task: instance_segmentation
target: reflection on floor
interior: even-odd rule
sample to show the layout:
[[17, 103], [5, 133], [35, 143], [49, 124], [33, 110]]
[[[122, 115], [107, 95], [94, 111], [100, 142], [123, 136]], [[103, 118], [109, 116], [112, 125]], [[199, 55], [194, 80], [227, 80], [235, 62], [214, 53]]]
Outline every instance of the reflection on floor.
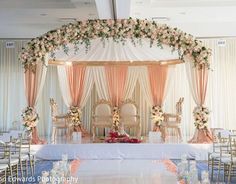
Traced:
[[[167, 178], [159, 173], [163, 173], [163, 167], [158, 166], [159, 161], [149, 160], [82, 160], [79, 168], [78, 173], [79, 184], [84, 184], [86, 181], [86, 184], [95, 184], [100, 183], [105, 184], [126, 184], [126, 180], [131, 184], [158, 184], [162, 181], [161, 183], [166, 184], [176, 184], [175, 177], [170, 172]], [[42, 171], [51, 171], [54, 161], [38, 160], [36, 163], [36, 171], [35, 178], [40, 178]], [[201, 171], [207, 171], [207, 161], [197, 161], [197, 165], [199, 176], [199, 181], [201, 178]], [[172, 160], [173, 163], [177, 165], [181, 160]], [[219, 182], [223, 182], [223, 173], [221, 173]], [[212, 183], [216, 183], [217, 176], [215, 175]], [[232, 179], [231, 184], [236, 183], [236, 178]], [[158, 175], [162, 177], [162, 180], [157, 180]], [[30, 184], [31, 182], [25, 182]]]

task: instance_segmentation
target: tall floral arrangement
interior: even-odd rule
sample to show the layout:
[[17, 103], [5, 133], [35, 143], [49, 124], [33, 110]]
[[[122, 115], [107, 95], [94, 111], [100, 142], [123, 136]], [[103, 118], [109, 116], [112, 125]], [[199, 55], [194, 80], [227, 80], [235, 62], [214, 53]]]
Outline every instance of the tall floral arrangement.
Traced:
[[68, 112], [68, 115], [70, 119], [71, 126], [77, 127], [75, 126], [81, 126], [81, 118], [82, 112], [79, 107], [77, 107], [71, 106]]
[[120, 122], [119, 107], [115, 106], [113, 109], [113, 118], [112, 116], [113, 124], [113, 128], [116, 132], [117, 131], [119, 130]]
[[197, 40], [191, 35], [184, 32], [176, 28], [172, 28], [164, 24], [159, 24], [154, 21], [135, 19], [129, 18], [131, 19], [111, 20], [93, 20], [79, 21], [74, 23], [70, 23], [54, 30], [52, 30], [41, 36], [33, 39], [28, 43], [21, 53], [19, 57], [22, 62], [25, 69], [31, 68], [35, 66], [37, 62], [44, 62], [46, 54], [51, 52], [53, 57], [54, 56], [53, 52], [60, 47], [63, 47], [65, 54], [69, 51], [67, 44], [72, 42], [77, 52], [80, 45], [85, 45], [86, 49], [89, 49], [92, 39], [100, 38], [105, 43], [105, 39], [112, 38], [116, 42], [121, 42], [125, 45], [126, 39], [131, 39], [134, 45], [140, 43], [142, 39], [149, 39], [150, 43], [150, 47], [155, 46], [162, 48], [165, 45], [169, 46], [174, 50], [172, 51], [178, 50], [179, 56], [180, 59], [184, 60], [184, 56], [189, 56], [193, 58], [194, 65], [199, 68], [206, 67], [210, 68], [209, 61], [209, 56], [211, 55], [211, 51], [202, 45], [201, 41]]
[[164, 114], [161, 107], [159, 106], [153, 106], [152, 109], [152, 121], [155, 127], [159, 127], [161, 126], [163, 121], [164, 121]]
[[208, 118], [210, 111], [208, 110], [209, 109], [203, 106], [198, 106], [196, 107], [195, 107], [193, 112], [194, 118], [195, 123], [194, 121], [194, 123], [197, 129], [203, 129], [207, 128]]
[[23, 120], [23, 125], [27, 131], [32, 131], [34, 127], [36, 127], [39, 120], [39, 118], [38, 114], [34, 108], [32, 107], [28, 107], [30, 106], [26, 107], [23, 111], [21, 115]]

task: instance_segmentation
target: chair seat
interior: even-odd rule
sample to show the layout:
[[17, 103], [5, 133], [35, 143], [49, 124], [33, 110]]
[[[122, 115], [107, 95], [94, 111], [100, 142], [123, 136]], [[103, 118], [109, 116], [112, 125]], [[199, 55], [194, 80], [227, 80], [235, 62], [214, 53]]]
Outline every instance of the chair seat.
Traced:
[[100, 127], [102, 127], [106, 126], [107, 127], [111, 127], [112, 125], [112, 123], [110, 122], [93, 122], [93, 126]]
[[175, 121], [166, 121], [168, 122], [163, 122], [162, 124], [163, 126], [173, 128], [171, 127], [176, 128], [180, 128], [180, 123]]
[[137, 122], [123, 122], [121, 123], [125, 126], [139, 126], [139, 123]]
[[54, 123], [53, 126], [53, 128], [66, 128], [64, 129], [68, 128], [68, 126], [64, 124], [60, 123]]
[[[21, 156], [21, 160], [26, 160], [30, 157], [26, 154], [23, 154], [22, 152]], [[12, 155], [11, 158], [15, 159], [19, 159], [19, 155], [17, 153], [16, 155]]]
[[8, 164], [0, 164], [0, 172], [7, 169], [8, 168]]
[[[210, 158], [212, 158], [216, 159], [221, 157], [221, 156], [219, 152], [214, 152], [210, 154]], [[224, 153], [223, 152], [222, 157], [230, 157], [230, 154]]]
[[[221, 162], [225, 164], [227, 164], [231, 163], [231, 157], [223, 157], [222, 159], [221, 157]], [[233, 157], [232, 160], [233, 163], [236, 163], [236, 157]]]
[[[18, 164], [19, 160], [20, 159], [12, 158], [11, 161], [10, 165], [14, 165]], [[3, 164], [9, 164], [9, 159], [0, 159], [0, 165]]]

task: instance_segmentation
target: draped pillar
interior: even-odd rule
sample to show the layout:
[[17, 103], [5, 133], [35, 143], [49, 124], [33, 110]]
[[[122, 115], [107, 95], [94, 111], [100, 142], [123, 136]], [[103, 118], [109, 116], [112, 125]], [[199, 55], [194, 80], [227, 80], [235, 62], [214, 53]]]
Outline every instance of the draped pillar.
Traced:
[[162, 133], [162, 137], [165, 141], [165, 131], [161, 126], [164, 119], [164, 114], [162, 109], [163, 101], [164, 103], [164, 98], [166, 94], [166, 86], [168, 70], [168, 66], [154, 65], [150, 66], [148, 66], [148, 73], [150, 85], [150, 89], [152, 98], [152, 120], [154, 124], [153, 127], [153, 131], [161, 131]]
[[153, 106], [156, 105], [161, 107], [163, 104], [164, 99], [166, 92], [166, 85], [168, 70], [168, 66], [154, 65], [150, 66], [148, 66], [148, 72], [150, 84], [150, 86], [152, 97]]
[[128, 67], [127, 65], [120, 65], [116, 66], [112, 65], [109, 65], [105, 66], [105, 71], [108, 87], [109, 95], [113, 106], [117, 106], [117, 108], [124, 99], [125, 91], [125, 84], [127, 75]]
[[94, 67], [90, 67], [92, 71], [94, 81], [96, 88], [96, 90], [98, 94], [99, 99], [109, 100], [109, 96], [107, 82], [105, 72], [105, 70], [103, 66], [98, 66]]
[[[25, 93], [28, 107], [30, 107], [34, 109], [37, 103], [37, 101], [41, 92], [42, 91], [45, 80], [47, 68], [47, 64], [48, 62], [47, 58], [45, 58], [45, 62], [37, 62], [37, 64], [36, 65], [32, 67], [28, 67], [25, 72], [24, 75]], [[46, 142], [42, 140], [41, 141], [38, 135], [37, 129], [38, 128], [34, 127], [32, 129], [32, 143], [35, 144], [41, 144]]]
[[[209, 131], [207, 126], [208, 117], [207, 117], [209, 112], [206, 113], [208, 114], [204, 114], [203, 110], [207, 111], [209, 110], [205, 107], [204, 106], [207, 89], [208, 77], [208, 73], [209, 69], [205, 67], [198, 69], [200, 68], [194, 67], [194, 66], [193, 62], [190, 61], [186, 62], [186, 69], [188, 77], [188, 79], [192, 95], [195, 102], [197, 106], [194, 110], [194, 114], [196, 110], [197, 110], [203, 120], [199, 122], [205, 121], [206, 125], [203, 126], [197, 125], [195, 121], [196, 128], [193, 138], [188, 142], [193, 143], [208, 143], [212, 142], [212, 137], [210, 131]], [[196, 121], [196, 117], [195, 120]]]
[[86, 66], [82, 65], [72, 65], [70, 66], [66, 66], [67, 78], [69, 86], [70, 95], [71, 97], [71, 102], [70, 106], [79, 107], [80, 107], [80, 104], [82, 97], [84, 86], [84, 82], [85, 76]]
[[125, 85], [125, 89], [124, 100], [129, 99], [131, 99], [134, 91], [135, 87], [136, 86], [139, 75], [139, 70], [137, 70], [141, 67], [140, 66], [136, 67], [129, 66], [128, 68], [127, 77]]

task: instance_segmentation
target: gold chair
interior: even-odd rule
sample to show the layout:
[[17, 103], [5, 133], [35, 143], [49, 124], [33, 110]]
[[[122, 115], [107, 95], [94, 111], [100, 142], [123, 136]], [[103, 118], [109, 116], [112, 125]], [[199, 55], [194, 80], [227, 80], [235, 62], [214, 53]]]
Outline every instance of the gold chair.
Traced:
[[92, 130], [93, 140], [95, 140], [96, 132], [96, 128], [104, 128], [102, 129], [108, 128], [112, 128], [112, 107], [110, 102], [105, 100], [99, 100], [95, 105], [93, 109], [93, 114], [92, 119], [93, 117], [92, 124]]
[[181, 120], [182, 110], [182, 106], [184, 99], [182, 96], [176, 104], [176, 114], [168, 113], [164, 113], [164, 120], [162, 124], [164, 131], [164, 137], [166, 136], [166, 132], [168, 128], [174, 129], [176, 132], [180, 140], [182, 140], [181, 127], [180, 128]]
[[[226, 140], [228, 139], [228, 135], [227, 134], [225, 138], [225, 136], [221, 135], [221, 132], [229, 132], [228, 133], [230, 132], [221, 128], [216, 128], [212, 129], [213, 140], [212, 147], [212, 151], [210, 152], [208, 152], [208, 171], [212, 170], [211, 171], [211, 179], [213, 179], [214, 175], [214, 171], [218, 169], [219, 162], [220, 156], [220, 144], [227, 142]], [[223, 133], [225, 134], [227, 133]]]
[[236, 176], [236, 135], [234, 134], [230, 134], [229, 137], [229, 152], [230, 156], [224, 157], [226, 156], [221, 157], [220, 162], [221, 160], [221, 164], [222, 162], [224, 166], [224, 181], [227, 176], [227, 182], [228, 184], [231, 183], [231, 177]]
[[1, 141], [0, 142], [0, 166], [4, 168], [5, 168], [7, 164], [7, 173], [6, 175], [10, 177], [8, 181], [13, 184], [14, 183], [15, 183], [13, 179], [16, 178], [18, 178], [18, 162], [19, 162], [18, 158], [12, 158], [13, 153], [14, 155], [14, 150], [13, 145], [15, 145], [11, 142], [5, 143]]
[[[25, 155], [25, 154], [28, 155], [29, 167], [30, 165], [31, 176], [33, 176], [35, 172], [35, 158], [36, 152], [32, 150], [31, 149], [31, 138], [26, 135], [24, 135], [20, 134], [19, 137], [21, 140], [21, 153]], [[27, 173], [27, 170], [26, 171]]]
[[122, 103], [120, 109], [121, 122], [121, 126], [123, 126], [125, 130], [125, 128], [127, 128], [132, 129], [130, 128], [135, 128], [136, 132], [136, 135], [139, 139], [141, 135], [141, 130], [140, 117], [138, 112], [138, 108], [134, 101], [133, 101], [129, 99], [123, 102]]
[[52, 131], [52, 142], [56, 143], [55, 142], [58, 131], [59, 130], [65, 130], [66, 132], [66, 136], [68, 136], [69, 132], [68, 133], [69, 129], [69, 125], [68, 124], [69, 118], [67, 114], [59, 114], [58, 111], [58, 107], [54, 99], [52, 98], [50, 98], [51, 115], [52, 119], [53, 130]]

